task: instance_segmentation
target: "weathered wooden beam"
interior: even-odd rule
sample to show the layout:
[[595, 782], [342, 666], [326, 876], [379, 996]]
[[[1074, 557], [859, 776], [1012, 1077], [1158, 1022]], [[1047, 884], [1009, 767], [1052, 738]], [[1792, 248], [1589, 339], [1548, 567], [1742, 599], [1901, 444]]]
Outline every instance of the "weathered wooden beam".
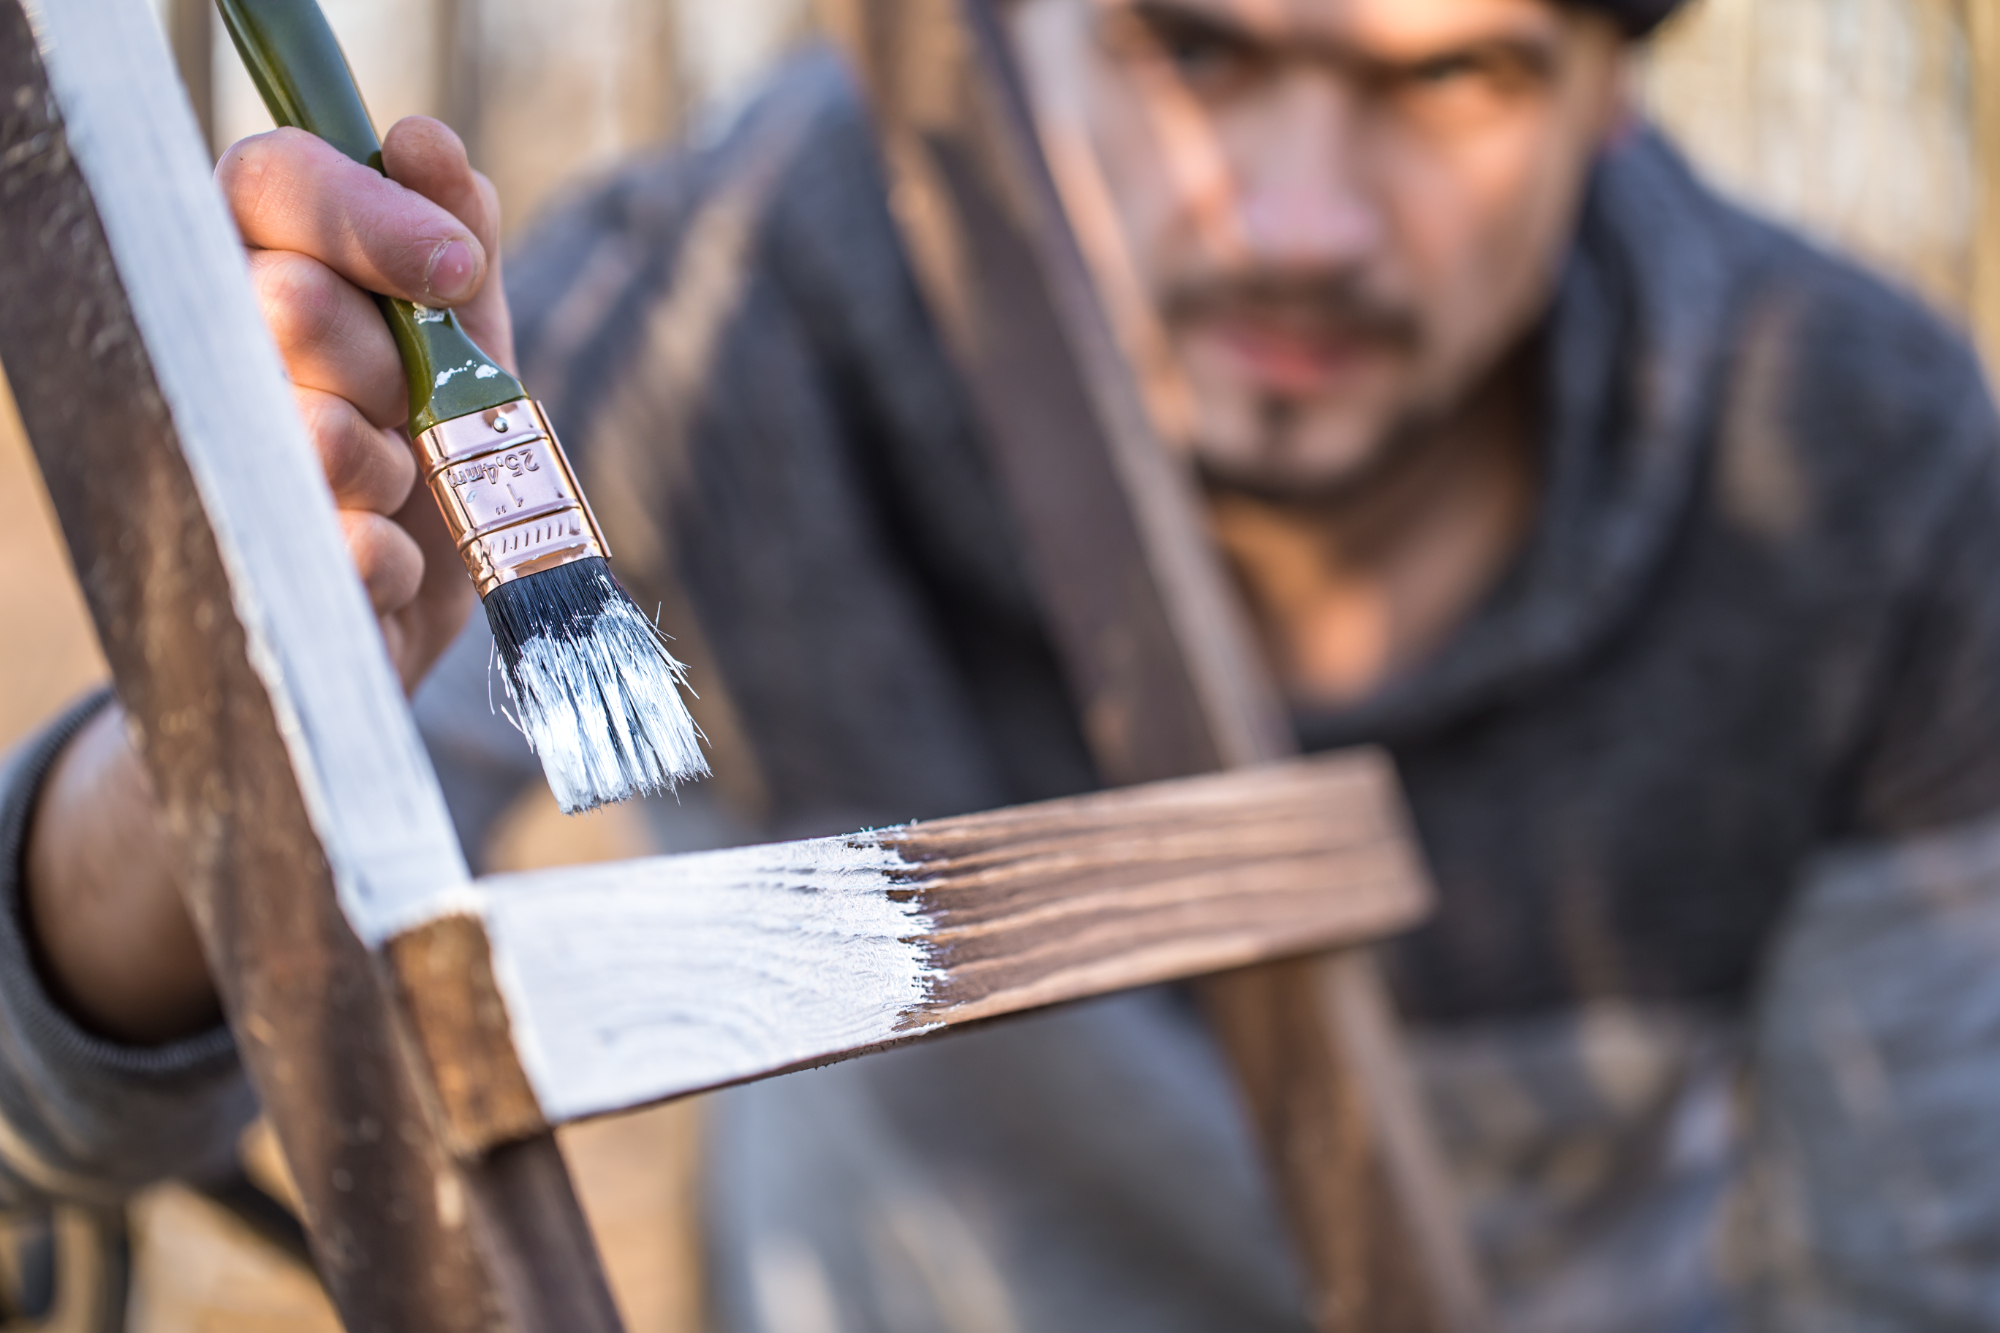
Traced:
[[[1189, 476], [1159, 446], [1061, 209], [994, 6], [987, 0], [822, 0], [827, 27], [845, 44], [871, 101], [890, 181], [890, 199], [921, 286], [972, 395], [1102, 777], [1113, 784], [1146, 781], [1279, 758], [1296, 747], [1204, 525]], [[1325, 1330], [1475, 1329], [1488, 1322], [1480, 1280], [1400, 1056], [1387, 1000], [1365, 954], [1250, 968], [1203, 983], [1209, 1008], [1264, 1143], [1314, 1295], [1314, 1316]]]
[[1987, 0], [1966, 0], [1963, 6], [1967, 43], [1967, 76], [1970, 87], [1975, 205], [1971, 235], [1969, 322], [1985, 358], [1989, 377], [2000, 383], [2000, 9]]
[[389, 947], [460, 1151], [473, 1152], [556, 1123], [847, 1057], [958, 1025], [1104, 993], [1377, 937], [1412, 925], [1429, 906], [1392, 777], [1376, 755], [1360, 752], [1220, 776], [1176, 781], [834, 838], [489, 878], [478, 882], [470, 909], [409, 931]]
[[209, 176], [209, 158], [144, 0], [0, 0], [0, 349], [128, 716], [165, 813], [179, 875], [241, 1051], [298, 1182], [321, 1273], [351, 1330], [610, 1331], [619, 1326], [561, 1162], [547, 1135], [470, 1163], [450, 1155], [422, 1065], [371, 950], [415, 903], [466, 884], [465, 866], [366, 601], [343, 552], [334, 513], [249, 286], [244, 258]]
[[205, 147], [214, 153], [214, 69], [215, 11], [214, 0], [167, 0], [162, 15], [169, 46]]

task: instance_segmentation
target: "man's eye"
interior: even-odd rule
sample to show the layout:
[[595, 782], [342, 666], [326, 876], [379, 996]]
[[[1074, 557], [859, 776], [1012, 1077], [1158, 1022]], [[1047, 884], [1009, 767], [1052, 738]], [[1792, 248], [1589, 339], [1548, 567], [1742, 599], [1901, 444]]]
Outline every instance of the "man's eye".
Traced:
[[1191, 72], [1210, 69], [1236, 55], [1227, 43], [1202, 33], [1174, 33], [1163, 36], [1161, 43], [1162, 51], [1173, 63]]
[[1249, 55], [1240, 44], [1200, 32], [1163, 34], [1160, 40], [1160, 51], [1185, 78], [1196, 81], [1212, 81], [1239, 73], [1250, 63]]
[[1405, 77], [1414, 84], [1435, 86], [1452, 82], [1481, 72], [1481, 63], [1472, 57], [1463, 55], [1453, 55], [1422, 62], [1412, 66], [1406, 71]]
[[1264, 63], [1265, 55], [1258, 44], [1226, 26], [1208, 21], [1202, 15], [1185, 13], [1169, 6], [1140, 0], [1132, 4], [1104, 3], [1096, 31], [1103, 49], [1114, 58], [1129, 62], [1166, 64], [1200, 96], [1223, 95], [1247, 82]]
[[1386, 80], [1387, 85], [1428, 101], [1444, 98], [1454, 105], [1495, 102], [1546, 85], [1549, 79], [1547, 62], [1530, 53], [1479, 50], [1443, 54], [1431, 59], [1413, 62], [1395, 70]]

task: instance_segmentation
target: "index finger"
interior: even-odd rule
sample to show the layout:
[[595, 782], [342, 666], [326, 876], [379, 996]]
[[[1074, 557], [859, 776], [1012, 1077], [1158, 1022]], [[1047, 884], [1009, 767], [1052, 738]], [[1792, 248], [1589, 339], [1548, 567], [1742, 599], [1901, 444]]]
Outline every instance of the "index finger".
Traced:
[[217, 177], [245, 242], [256, 248], [294, 251], [312, 256], [364, 289], [434, 306], [454, 306], [478, 292], [488, 261], [478, 238], [453, 213], [299, 129], [283, 128], [237, 142], [217, 166]]

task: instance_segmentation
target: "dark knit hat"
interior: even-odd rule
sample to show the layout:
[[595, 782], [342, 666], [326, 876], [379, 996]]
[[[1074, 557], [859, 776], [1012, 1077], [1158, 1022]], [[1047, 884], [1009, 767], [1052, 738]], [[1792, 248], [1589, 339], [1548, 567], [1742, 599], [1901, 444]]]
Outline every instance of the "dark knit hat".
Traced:
[[1631, 37], [1645, 36], [1678, 7], [1680, 0], [1568, 0], [1572, 4], [1609, 13]]

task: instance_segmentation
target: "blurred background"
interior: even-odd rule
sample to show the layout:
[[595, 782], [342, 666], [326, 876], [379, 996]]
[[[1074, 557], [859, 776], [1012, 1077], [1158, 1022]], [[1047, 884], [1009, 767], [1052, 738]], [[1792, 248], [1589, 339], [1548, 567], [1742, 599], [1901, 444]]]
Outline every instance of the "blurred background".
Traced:
[[[1711, 176], [1746, 200], [1866, 259], [1972, 330], [1993, 367], [2000, 359], [2000, 5], [1991, 0], [1698, 0], [1651, 44], [1642, 98]], [[323, 0], [379, 126], [421, 111], [455, 126], [501, 194], [510, 232], [517, 232], [555, 194], [633, 152], [699, 134], [816, 29], [811, 0]], [[699, 1106], [682, 1105], [566, 1131], [564, 1142], [633, 1333], [690, 1333], [699, 1326], [699, 1244], [692, 1225]], [[139, 1239], [135, 1333], [291, 1333], [337, 1328], [307, 1271], [195, 1195], [169, 1186], [146, 1196], [136, 1211]], [[4, 384], [0, 379], [0, 493], [35, 497], [0, 528], [0, 622], [16, 627], [0, 649], [0, 748], [106, 674]], [[270, 126], [206, 0], [155, 0], [157, 14], [213, 148]], [[488, 860], [504, 869], [638, 855], [650, 850], [644, 820], [620, 809], [563, 821], [544, 791], [522, 801], [502, 823]], [[253, 1132], [245, 1147], [255, 1174], [282, 1192], [282, 1170], [267, 1140]]]

